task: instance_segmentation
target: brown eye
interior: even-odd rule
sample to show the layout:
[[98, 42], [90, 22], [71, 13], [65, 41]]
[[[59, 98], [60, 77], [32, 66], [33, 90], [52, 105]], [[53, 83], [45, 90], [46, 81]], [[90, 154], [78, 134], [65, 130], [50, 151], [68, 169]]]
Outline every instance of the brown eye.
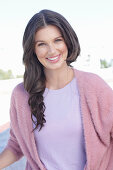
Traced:
[[54, 41], [58, 42], [63, 40], [62, 39], [57, 39]]
[[47, 44], [44, 43], [39, 43], [38, 46], [43, 46]]

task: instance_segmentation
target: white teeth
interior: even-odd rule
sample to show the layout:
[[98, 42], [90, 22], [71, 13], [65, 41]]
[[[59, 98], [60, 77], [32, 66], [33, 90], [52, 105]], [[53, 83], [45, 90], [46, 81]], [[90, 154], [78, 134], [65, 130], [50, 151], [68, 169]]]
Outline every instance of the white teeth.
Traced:
[[50, 60], [54, 60], [58, 58], [59, 57], [54, 57], [56, 58], [47, 58]]

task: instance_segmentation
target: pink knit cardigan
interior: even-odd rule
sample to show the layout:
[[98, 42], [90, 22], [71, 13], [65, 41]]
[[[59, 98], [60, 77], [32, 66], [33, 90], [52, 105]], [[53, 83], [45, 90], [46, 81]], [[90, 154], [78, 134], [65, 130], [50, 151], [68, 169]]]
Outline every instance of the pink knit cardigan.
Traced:
[[[113, 92], [111, 88], [98, 76], [94, 74], [85, 72], [79, 71], [75, 69], [74, 71], [78, 86], [80, 97], [82, 115], [84, 131], [85, 142], [86, 150], [87, 162], [83, 170], [113, 170]], [[11, 149], [19, 160], [23, 155], [27, 158], [26, 170], [45, 170], [44, 166], [40, 160], [36, 146], [34, 137], [34, 133], [32, 133], [32, 123], [30, 109], [28, 104], [28, 100], [29, 94], [24, 90], [23, 82], [15, 87], [12, 93], [11, 102], [10, 113], [11, 123], [10, 138], [7, 145], [7, 148]]]

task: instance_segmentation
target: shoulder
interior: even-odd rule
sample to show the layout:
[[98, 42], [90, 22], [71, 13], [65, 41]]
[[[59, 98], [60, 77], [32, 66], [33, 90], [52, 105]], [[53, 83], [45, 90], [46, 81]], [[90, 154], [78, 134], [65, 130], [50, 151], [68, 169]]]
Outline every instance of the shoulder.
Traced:
[[75, 75], [76, 75], [78, 79], [85, 80], [85, 79], [89, 81], [93, 81], [92, 80], [96, 81], [100, 80], [98, 81], [104, 81], [100, 76], [94, 73], [82, 71], [80, 70], [74, 69]]
[[25, 90], [23, 82], [21, 83], [20, 83], [14, 87], [13, 91], [12, 92], [12, 98], [14, 98], [16, 100], [23, 100], [23, 98], [26, 99], [24, 98], [28, 98], [29, 95], [27, 91]]
[[88, 72], [80, 71], [75, 69], [74, 72], [75, 70], [75, 74], [78, 85], [78, 88], [83, 90], [86, 93], [91, 95], [91, 94], [95, 95], [99, 97], [101, 96], [104, 97], [106, 96], [107, 98], [112, 97], [113, 100], [113, 91], [111, 87], [99, 76], [96, 74]]
[[20, 83], [14, 87], [13, 91], [11, 92], [14, 94], [23, 93], [27, 93], [27, 92], [24, 87], [24, 83], [22, 83], [24, 82]]
[[85, 85], [88, 86], [95, 88], [101, 88], [99, 87], [104, 88], [108, 88], [112, 90], [110, 86], [109, 88], [109, 85], [104, 81], [106, 80], [104, 80], [98, 75], [94, 73], [82, 71], [74, 69], [75, 75], [78, 81], [84, 85], [85, 87]]

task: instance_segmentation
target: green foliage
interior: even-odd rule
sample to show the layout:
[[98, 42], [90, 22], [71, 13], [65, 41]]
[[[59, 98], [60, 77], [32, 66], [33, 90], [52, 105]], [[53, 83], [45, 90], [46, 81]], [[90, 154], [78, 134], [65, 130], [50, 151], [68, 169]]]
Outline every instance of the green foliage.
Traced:
[[1, 69], [0, 70], [0, 80], [9, 79], [15, 78], [14, 77], [11, 70], [5, 71]]
[[16, 78], [23, 78], [23, 75], [16, 75]]
[[110, 62], [108, 62], [104, 59], [100, 59], [101, 68], [107, 68], [113, 66], [113, 60], [110, 60]]

